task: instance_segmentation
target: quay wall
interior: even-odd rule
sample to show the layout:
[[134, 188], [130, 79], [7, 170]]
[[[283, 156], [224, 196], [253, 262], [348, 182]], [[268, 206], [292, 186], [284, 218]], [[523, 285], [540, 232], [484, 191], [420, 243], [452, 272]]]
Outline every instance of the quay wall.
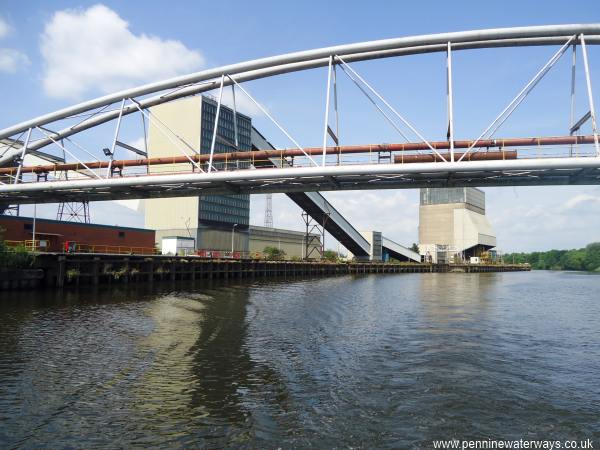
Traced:
[[385, 263], [359, 262], [336, 263], [332, 262], [237, 260], [219, 260], [194, 257], [99, 254], [75, 254], [43, 253], [36, 256], [35, 268], [23, 271], [0, 272], [0, 289], [6, 289], [38, 287], [55, 287], [60, 288], [66, 285], [90, 285], [120, 283], [127, 283], [206, 279], [228, 279], [303, 276], [326, 276], [350, 274], [388, 273], [463, 272], [502, 272], [531, 270], [527, 265], [444, 265], [416, 263], [389, 264]]

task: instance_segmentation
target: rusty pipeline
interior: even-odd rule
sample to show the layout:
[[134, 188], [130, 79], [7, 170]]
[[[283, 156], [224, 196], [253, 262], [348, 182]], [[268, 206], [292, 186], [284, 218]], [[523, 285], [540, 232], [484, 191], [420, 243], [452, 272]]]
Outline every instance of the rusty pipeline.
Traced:
[[[580, 136], [538, 137], [495, 139], [454, 141], [454, 149], [521, 147], [565, 145], [593, 144], [595, 139], [592, 135]], [[279, 159], [322, 155], [323, 147], [313, 147], [302, 149], [263, 150], [223, 153], [213, 154], [213, 162], [230, 162], [243, 161], [250, 162], [273, 159]], [[412, 143], [372, 144], [326, 147], [325, 151], [327, 155], [362, 154], [371, 154], [385, 152], [432, 151], [426, 142], [414, 142]], [[121, 169], [129, 167], [141, 167], [157, 165], [189, 164], [193, 161], [199, 164], [209, 163], [209, 154], [194, 154], [188, 156], [178, 156], [120, 160], [113, 160], [111, 167]], [[46, 173], [60, 171], [81, 171], [108, 168], [110, 163], [106, 161], [78, 163], [63, 163], [22, 167], [21, 173]], [[423, 156], [423, 162], [441, 160], [433, 154], [424, 155], [396, 155], [395, 162], [408, 162], [410, 156], [415, 163]], [[429, 143], [435, 150], [448, 150], [451, 142], [445, 141], [434, 141]], [[468, 154], [463, 160], [476, 160], [484, 157], [475, 155], [487, 154], [495, 152], [475, 152]], [[16, 167], [0, 168], [0, 175], [13, 175], [18, 171]], [[455, 154], [455, 160], [460, 158], [462, 154]], [[503, 159], [515, 159], [510, 156]], [[508, 152], [498, 152], [506, 155]], [[449, 155], [443, 157], [449, 160]]]
[[[477, 152], [467, 153], [463, 160], [464, 161], [502, 160], [508, 160], [517, 159], [517, 151], [512, 150], [510, 151]], [[405, 163], [443, 162], [445, 160], [441, 159], [437, 154], [430, 153], [432, 154], [425, 154], [417, 155], [413, 154], [407, 155], [403, 154], [395, 155], [394, 162], [398, 164]], [[441, 154], [445, 159], [446, 161], [450, 161], [451, 156], [450, 153], [445, 153]], [[454, 153], [455, 161], [456, 161], [462, 157], [464, 153]]]

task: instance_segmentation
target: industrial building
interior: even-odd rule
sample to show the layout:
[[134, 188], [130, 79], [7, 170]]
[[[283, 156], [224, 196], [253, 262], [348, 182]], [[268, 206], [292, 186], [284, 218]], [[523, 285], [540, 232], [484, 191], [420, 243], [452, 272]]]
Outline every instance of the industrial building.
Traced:
[[[155, 245], [161, 248], [166, 237], [167, 245], [166, 253], [192, 253], [206, 251], [216, 254], [231, 252], [242, 254], [262, 252], [266, 246], [283, 249], [287, 257], [318, 259], [322, 256], [324, 231], [326, 230], [360, 260], [384, 261], [393, 258], [401, 260], [419, 260], [419, 255], [375, 232], [360, 233], [318, 192], [293, 192], [286, 195], [305, 212], [302, 217], [306, 224], [306, 232], [277, 229], [270, 227], [250, 227], [249, 222], [250, 199], [248, 195], [220, 195], [144, 200], [145, 228], [155, 230]], [[151, 158], [180, 156], [198, 151], [202, 154], [210, 154], [218, 105], [212, 97], [196, 96], [150, 108], [151, 116], [147, 139], [147, 156]], [[252, 125], [251, 118], [221, 104], [214, 144], [214, 153], [240, 152], [274, 148]], [[60, 204], [57, 219], [67, 218], [76, 221], [89, 222], [88, 204]], [[181, 163], [181, 158], [178, 163], [148, 166], [148, 173], [188, 171], [191, 163]], [[250, 165], [250, 157], [248, 161], [216, 162], [212, 165], [215, 170], [223, 170], [226, 163], [231, 170]], [[4, 162], [13, 166], [22, 146], [20, 142], [2, 142], [5, 148], [11, 147], [12, 156]], [[256, 166], [278, 166], [289, 162], [278, 158], [262, 160]], [[30, 161], [29, 164], [43, 164], [51, 161], [42, 152], [33, 152], [25, 158], [47, 158], [41, 161]], [[82, 216], [77, 212], [84, 207]], [[65, 160], [58, 158], [55, 163]]]
[[100, 253], [153, 253], [155, 244], [154, 231], [140, 228], [71, 222], [47, 219], [5, 215], [0, 215], [0, 226], [4, 240], [18, 242], [35, 241], [35, 245], [38, 250], [52, 252], [63, 252], [71, 242], [71, 249], [89, 252], [94, 251]]
[[469, 187], [457, 188], [425, 188], [420, 190], [419, 225], [419, 251], [425, 261], [440, 263], [458, 262], [479, 256], [484, 252], [496, 246], [496, 238], [493, 230], [485, 214], [485, 193], [480, 189]]
[[[145, 227], [156, 230], [156, 243], [160, 246], [164, 237], [192, 238], [195, 242], [195, 249], [224, 252], [254, 253], [261, 252], [268, 246], [280, 248], [290, 257], [304, 258], [307, 248], [305, 233], [294, 231], [250, 226], [249, 221], [250, 200], [249, 195], [219, 195], [209, 196], [154, 199], [145, 201]], [[150, 108], [151, 114], [157, 119], [150, 124], [148, 135], [148, 157], [175, 156], [190, 149], [178, 149], [165, 127], [173, 131], [184, 141], [202, 154], [209, 154], [213, 135], [217, 106], [217, 102], [208, 96], [196, 96]], [[215, 153], [252, 150], [252, 119], [221, 104], [214, 149]], [[189, 169], [189, 164], [172, 164], [149, 168], [151, 173]], [[319, 236], [312, 234], [308, 248], [320, 246]], [[225, 162], [220, 162], [213, 165], [216, 170], [224, 169]], [[236, 162], [235, 169], [248, 162]]]
[[361, 231], [360, 233], [365, 239], [368, 243], [370, 248], [369, 257], [370, 261], [383, 261], [383, 249], [382, 244], [383, 236], [381, 232], [377, 231]]
[[285, 252], [286, 259], [293, 258], [298, 258], [313, 257], [320, 254], [321, 240], [319, 234], [309, 234], [308, 241], [304, 232], [257, 226], [249, 226], [249, 251], [252, 253], [259, 253], [263, 251], [265, 247], [274, 247]]
[[[195, 239], [195, 249], [231, 250], [233, 233], [233, 246], [236, 252], [249, 252], [249, 195], [222, 195], [213, 196], [154, 199], [145, 201], [145, 227], [156, 230], [157, 243], [159, 246], [163, 237], [179, 235]], [[217, 103], [208, 96], [197, 96], [150, 108], [151, 114], [157, 119], [150, 124], [148, 134], [148, 157], [159, 157], [179, 155], [181, 151], [191, 153], [189, 148], [178, 149], [174, 139], [162, 124], [174, 131], [182, 140], [203, 154], [210, 153], [211, 142], [216, 115]], [[237, 112], [235, 120], [233, 110], [222, 105], [219, 116], [215, 153], [236, 151], [236, 133], [238, 151], [250, 151], [251, 118]], [[150, 167], [151, 174], [161, 171], [177, 171], [181, 165], [188, 169], [190, 164], [174, 164], [161, 167]], [[215, 163], [214, 167], [218, 170], [223, 167]]]

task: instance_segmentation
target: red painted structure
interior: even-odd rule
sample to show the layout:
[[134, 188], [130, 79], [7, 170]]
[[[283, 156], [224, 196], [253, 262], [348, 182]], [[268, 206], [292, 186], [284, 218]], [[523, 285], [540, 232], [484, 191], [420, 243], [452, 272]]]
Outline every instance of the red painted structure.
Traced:
[[[102, 253], [128, 253], [127, 248], [132, 249], [131, 253], [142, 253], [141, 249], [146, 249], [143, 254], [155, 247], [155, 230], [96, 224], [89, 224], [37, 218], [36, 223], [36, 241], [41, 240], [46, 241], [46, 246], [43, 250], [53, 252], [61, 252], [65, 250], [65, 242], [75, 243], [84, 251]], [[33, 218], [28, 217], [0, 216], [0, 226], [3, 230], [3, 238], [7, 241], [31, 241], [33, 237]]]

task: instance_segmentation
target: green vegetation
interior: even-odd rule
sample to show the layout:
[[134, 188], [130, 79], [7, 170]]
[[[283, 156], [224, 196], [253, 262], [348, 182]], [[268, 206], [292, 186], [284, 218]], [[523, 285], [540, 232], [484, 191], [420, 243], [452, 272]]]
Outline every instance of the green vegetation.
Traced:
[[285, 258], [286, 252], [276, 247], [274, 247], [268, 246], [263, 249], [263, 252], [265, 259], [270, 260], [282, 260]]
[[32, 266], [35, 259], [34, 255], [22, 246], [11, 248], [6, 247], [3, 242], [0, 242], [0, 268], [19, 269], [24, 269], [29, 268]]
[[25, 269], [31, 267], [35, 259], [34, 255], [23, 246], [11, 247], [6, 246], [4, 240], [4, 229], [0, 228], [0, 268], [15, 269]]
[[563, 250], [552, 250], [545, 252], [519, 253], [505, 254], [503, 258], [505, 263], [529, 263], [533, 269], [591, 271], [600, 271], [600, 243], [592, 243], [581, 249]]
[[[104, 264], [102, 270], [102, 274], [111, 276], [113, 279], [118, 280], [129, 274], [128, 268], [124, 266], [117, 269], [113, 268], [112, 264]], [[163, 269], [162, 267], [159, 267], [153, 272], [158, 273], [168, 273], [168, 270]]]
[[340, 260], [340, 256], [336, 251], [332, 250], [325, 250], [323, 253], [323, 259], [327, 261], [336, 262]]
[[405, 263], [401, 261], [394, 258], [388, 258], [390, 259], [386, 262], [389, 264], [402, 264]]
[[419, 253], [419, 247], [417, 243], [413, 243], [411, 247], [410, 246], [410, 250], [416, 253]]

